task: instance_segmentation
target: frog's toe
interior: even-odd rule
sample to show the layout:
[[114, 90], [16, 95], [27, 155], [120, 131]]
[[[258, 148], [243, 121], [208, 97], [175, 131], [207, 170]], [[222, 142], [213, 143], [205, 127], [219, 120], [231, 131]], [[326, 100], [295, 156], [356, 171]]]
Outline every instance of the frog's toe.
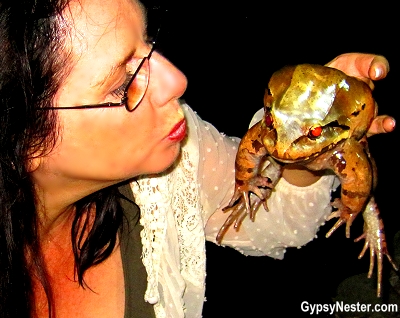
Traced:
[[331, 220], [331, 219], [340, 217], [341, 213], [338, 209], [337, 211], [332, 212], [327, 218], [327, 221]]
[[216, 243], [221, 244], [223, 238], [230, 227], [234, 224], [234, 229], [238, 230], [241, 223], [246, 215], [245, 203], [244, 200], [240, 200], [235, 206], [231, 207], [227, 207], [222, 210], [226, 211], [229, 209], [233, 210], [232, 211], [221, 227], [216, 237]]
[[335, 230], [339, 228], [344, 222], [345, 224], [345, 220], [341, 218], [339, 218], [339, 219], [329, 231], [328, 232], [327, 231], [326, 238], [329, 238]]
[[386, 243], [386, 239], [383, 222], [381, 218], [379, 209], [375, 201], [374, 197], [371, 197], [363, 213], [363, 217], [365, 221], [364, 226], [364, 231], [362, 235], [355, 239], [355, 243], [363, 239], [365, 240], [363, 248], [359, 255], [359, 259], [363, 257], [368, 248], [370, 251], [370, 264], [368, 274], [368, 278], [372, 277], [376, 257], [377, 269], [377, 296], [381, 298], [382, 283], [383, 261], [385, 255], [395, 271], [398, 271], [398, 267], [393, 260], [388, 251]]

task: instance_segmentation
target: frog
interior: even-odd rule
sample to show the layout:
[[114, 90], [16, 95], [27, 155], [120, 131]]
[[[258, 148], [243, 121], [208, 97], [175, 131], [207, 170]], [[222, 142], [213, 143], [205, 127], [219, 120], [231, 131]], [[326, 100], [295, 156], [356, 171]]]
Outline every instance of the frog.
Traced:
[[345, 237], [350, 238], [350, 227], [357, 216], [362, 213], [364, 221], [363, 233], [355, 241], [365, 240], [359, 258], [363, 257], [366, 251], [370, 248], [370, 261], [368, 277], [372, 277], [376, 256], [377, 266], [377, 296], [382, 297], [382, 282], [383, 260], [385, 255], [396, 272], [398, 268], [388, 251], [382, 217], [373, 192], [377, 185], [377, 167], [369, 149], [366, 134], [373, 120], [377, 115], [378, 109], [370, 87], [360, 79], [348, 75], [337, 69], [322, 65], [306, 64], [287, 65], [273, 73], [269, 81], [264, 97], [264, 117], [249, 129], [241, 140], [236, 156], [235, 165], [235, 190], [230, 202], [223, 210], [231, 212], [217, 234], [216, 241], [221, 244], [225, 233], [232, 225], [237, 231], [246, 216], [253, 220], [261, 203], [268, 213], [267, 200], [281, 177], [283, 168], [291, 165], [315, 171], [329, 171], [334, 173], [340, 181], [340, 197], [332, 200], [332, 211], [327, 220], [338, 218], [336, 223], [326, 234], [327, 238], [345, 223]]

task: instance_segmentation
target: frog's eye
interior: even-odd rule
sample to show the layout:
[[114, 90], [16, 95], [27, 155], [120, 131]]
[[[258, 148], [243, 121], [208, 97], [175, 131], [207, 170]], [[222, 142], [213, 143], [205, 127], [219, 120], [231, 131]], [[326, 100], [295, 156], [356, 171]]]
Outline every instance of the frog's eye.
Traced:
[[273, 119], [271, 113], [267, 112], [264, 117], [265, 124], [267, 127], [271, 127], [273, 124]]
[[311, 139], [316, 139], [321, 136], [322, 132], [322, 127], [320, 126], [316, 126], [318, 127], [314, 127], [309, 130], [308, 137]]

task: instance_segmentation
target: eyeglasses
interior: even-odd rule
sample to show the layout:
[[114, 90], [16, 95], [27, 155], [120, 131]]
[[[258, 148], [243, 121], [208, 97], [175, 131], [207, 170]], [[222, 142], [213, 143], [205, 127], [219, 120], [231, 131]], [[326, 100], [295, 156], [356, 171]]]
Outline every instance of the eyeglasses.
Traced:
[[151, 41], [152, 47], [148, 55], [143, 58], [129, 81], [124, 91], [120, 102], [117, 103], [109, 102], [98, 104], [94, 104], [74, 106], [46, 107], [40, 108], [44, 110], [49, 109], [61, 110], [76, 109], [90, 109], [97, 108], [116, 107], [125, 106], [127, 110], [131, 112], [136, 109], [142, 100], [146, 92], [149, 83], [150, 69], [150, 63], [149, 61], [155, 49], [158, 36], [161, 26], [157, 30], [156, 34], [153, 41]]

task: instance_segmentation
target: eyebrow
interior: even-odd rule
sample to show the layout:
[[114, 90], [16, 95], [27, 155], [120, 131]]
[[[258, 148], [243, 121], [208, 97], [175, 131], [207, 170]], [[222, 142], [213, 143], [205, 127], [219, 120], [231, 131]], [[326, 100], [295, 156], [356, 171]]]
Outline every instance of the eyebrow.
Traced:
[[105, 77], [98, 81], [92, 86], [95, 87], [100, 87], [104, 85], [108, 80], [110, 78], [115, 74], [117, 70], [128, 63], [132, 58], [133, 57], [136, 50], [131, 50], [126, 56], [115, 65], [113, 65], [108, 73]]
[[[94, 87], [98, 86], [102, 86], [106, 83], [108, 79], [112, 77], [121, 66], [125, 65], [131, 60], [134, 55], [136, 51], [136, 49], [132, 49], [122, 60], [115, 65], [111, 67], [110, 71], [108, 73], [104, 78], [93, 85]], [[147, 22], [148, 24], [147, 17], [147, 11], [145, 6], [139, 1], [135, 1], [138, 6], [142, 16], [144, 25], [144, 30], [146, 36], [147, 34]]]

